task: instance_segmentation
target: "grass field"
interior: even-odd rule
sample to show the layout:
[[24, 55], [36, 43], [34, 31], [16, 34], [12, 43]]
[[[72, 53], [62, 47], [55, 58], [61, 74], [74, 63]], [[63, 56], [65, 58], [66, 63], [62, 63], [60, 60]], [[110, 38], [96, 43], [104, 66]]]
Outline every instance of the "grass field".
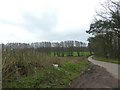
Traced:
[[[85, 57], [58, 57], [48, 56], [47, 54], [38, 52], [31, 49], [22, 50], [21, 48], [21, 50], [17, 50], [7, 51], [3, 53], [3, 57], [2, 64], [3, 64], [2, 71], [2, 87], [5, 88], [40, 88], [57, 87], [67, 87], [71, 81], [75, 78], [80, 75], [80, 73], [86, 69], [88, 65], [89, 65], [87, 60], [86, 59], [86, 55], [88, 54], [82, 55]], [[53, 64], [57, 64], [60, 66], [57, 68], [53, 67], [52, 63]]]
[[[79, 52], [80, 54], [80, 56], [89, 56], [91, 54], [88, 52], [82, 51], [84, 52]], [[78, 56], [77, 53], [78, 52], [73, 52], [73, 56]]]
[[116, 60], [104, 58], [94, 56], [93, 58], [96, 60], [106, 62], [118, 64], [120, 64], [120, 60]]
[[[79, 52], [80, 56], [85, 56], [86, 57], [90, 55], [90, 53], [86, 51], [81, 51], [83, 52]], [[76, 57], [78, 56], [77, 52], [73, 52], [73, 56]], [[67, 56], [67, 53], [69, 52], [64, 52], [64, 56]], [[54, 53], [52, 51], [51, 56], [54, 56]], [[60, 54], [62, 54], [61, 52]], [[56, 56], [57, 56], [57, 55], [56, 54]]]

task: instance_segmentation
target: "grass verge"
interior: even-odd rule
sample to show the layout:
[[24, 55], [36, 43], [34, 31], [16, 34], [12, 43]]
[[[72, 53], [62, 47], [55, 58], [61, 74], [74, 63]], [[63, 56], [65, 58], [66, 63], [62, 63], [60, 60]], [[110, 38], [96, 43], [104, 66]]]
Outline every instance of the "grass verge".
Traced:
[[84, 71], [84, 69], [85, 71], [88, 65], [89, 65], [88, 61], [84, 58], [72, 57], [66, 58], [68, 57], [65, 57], [59, 58], [61, 61], [58, 68], [53, 68], [55, 67], [51, 66], [44, 68], [41, 69], [37, 72], [35, 74], [22, 77], [20, 79], [16, 80], [15, 80], [11, 82], [4, 83], [3, 88], [30, 88], [63, 88], [67, 87], [72, 80], [80, 75], [80, 73]]
[[104, 58], [94, 56], [93, 59], [100, 61], [107, 62], [111, 63], [120, 64], [120, 60], [116, 60]]

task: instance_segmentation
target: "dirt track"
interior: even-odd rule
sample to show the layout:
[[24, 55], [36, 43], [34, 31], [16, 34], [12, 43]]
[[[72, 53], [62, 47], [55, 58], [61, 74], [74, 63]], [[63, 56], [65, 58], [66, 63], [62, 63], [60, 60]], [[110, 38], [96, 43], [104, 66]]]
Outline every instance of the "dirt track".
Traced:
[[[72, 81], [69, 87], [72, 88], [118, 88], [118, 79], [117, 79], [114, 77], [108, 72], [107, 71], [105, 68], [95, 65], [91, 63], [88, 70], [86, 70], [83, 74], [79, 75], [81, 76]], [[120, 83], [120, 80], [119, 81]]]
[[120, 72], [118, 72], [118, 68], [120, 68], [120, 65], [118, 64], [111, 63], [99, 61], [95, 60], [92, 58], [94, 56], [90, 56], [88, 59], [88, 61], [89, 61], [96, 65], [104, 67], [107, 71], [111, 73], [115, 78], [120, 79]]

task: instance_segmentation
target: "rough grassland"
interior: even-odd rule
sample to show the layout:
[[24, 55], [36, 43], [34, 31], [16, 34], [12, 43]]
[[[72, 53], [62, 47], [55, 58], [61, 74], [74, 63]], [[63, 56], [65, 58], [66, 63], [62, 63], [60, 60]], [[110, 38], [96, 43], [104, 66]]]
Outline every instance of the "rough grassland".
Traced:
[[73, 79], [79, 76], [81, 72], [82, 72], [86, 69], [88, 65], [88, 60], [87, 62], [86, 58], [78, 57], [62, 57], [58, 58], [59, 62], [59, 66], [58, 68], [54, 68], [52, 65], [48, 66], [45, 67], [39, 70], [35, 73], [27, 76], [22, 77], [16, 80], [14, 80], [11, 82], [4, 83], [3, 87], [6, 88], [6, 87], [13, 88], [52, 88], [50, 87], [55, 88], [64, 88], [68, 86]]

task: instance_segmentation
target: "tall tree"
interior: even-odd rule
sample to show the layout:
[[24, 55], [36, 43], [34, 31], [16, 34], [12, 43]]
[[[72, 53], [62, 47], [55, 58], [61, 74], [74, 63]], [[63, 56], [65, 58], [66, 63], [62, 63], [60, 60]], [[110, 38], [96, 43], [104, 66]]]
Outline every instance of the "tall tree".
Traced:
[[[91, 33], [95, 36], [93, 40], [93, 38], [91, 39], [90, 37], [89, 42], [90, 40], [89, 46], [90, 44], [91, 50], [92, 50], [96, 53], [95, 54], [100, 56], [109, 58], [120, 59], [120, 54], [119, 56], [120, 50], [120, 1], [115, 1], [109, 0], [109, 2], [107, 2], [107, 5], [105, 4], [102, 5], [104, 9], [100, 12], [102, 13], [97, 13], [98, 16], [96, 16], [100, 18], [99, 19], [95, 18], [95, 21], [90, 25], [90, 29], [87, 31], [86, 32], [90, 34]], [[93, 48], [92, 46], [91, 48], [92, 44], [94, 46], [94, 50]], [[95, 48], [96, 47], [98, 48]], [[105, 54], [102, 54], [103, 53]]]

